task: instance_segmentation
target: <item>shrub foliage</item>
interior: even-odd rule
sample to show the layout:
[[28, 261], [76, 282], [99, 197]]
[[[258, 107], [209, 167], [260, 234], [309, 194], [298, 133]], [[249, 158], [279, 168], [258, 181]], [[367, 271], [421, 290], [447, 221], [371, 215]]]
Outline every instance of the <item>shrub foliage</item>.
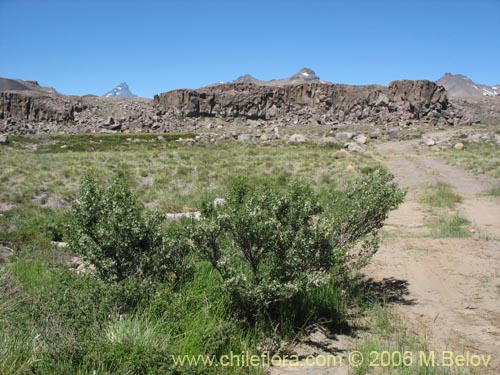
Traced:
[[95, 266], [98, 276], [104, 280], [115, 281], [130, 280], [156, 282], [170, 281], [175, 283], [184, 277], [189, 269], [187, 258], [189, 247], [182, 229], [174, 226], [164, 229], [164, 217], [156, 212], [145, 213], [122, 175], [117, 176], [108, 188], [100, 186], [92, 175], [88, 174], [84, 177], [80, 190], [79, 199], [72, 209], [70, 236], [70, 248]]
[[[222, 205], [208, 201], [203, 204], [199, 221], [193, 220], [190, 225], [190, 236], [199, 255], [210, 262], [220, 274], [238, 312], [247, 319], [253, 320], [264, 314], [270, 313], [282, 303], [301, 293], [326, 285], [334, 278], [342, 278], [365, 264], [377, 249], [376, 234], [390, 210], [395, 208], [403, 199], [404, 193], [391, 183], [392, 176], [379, 170], [351, 183], [343, 189], [325, 193], [326, 202], [321, 202], [322, 197], [305, 182], [296, 181], [282, 188], [265, 182], [255, 187], [247, 180], [237, 180], [229, 190], [226, 202]], [[358, 250], [349, 252], [362, 240]]]

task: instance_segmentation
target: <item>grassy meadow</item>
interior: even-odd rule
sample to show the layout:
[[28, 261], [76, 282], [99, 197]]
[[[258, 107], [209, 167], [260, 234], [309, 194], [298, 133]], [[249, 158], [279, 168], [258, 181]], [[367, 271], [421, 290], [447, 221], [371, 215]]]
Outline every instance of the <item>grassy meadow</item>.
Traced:
[[[250, 324], [233, 313], [234, 296], [223, 287], [225, 280], [206, 260], [193, 260], [189, 280], [179, 285], [104, 281], [90, 273], [77, 273], [68, 266], [74, 255], [71, 248], [57, 246], [54, 241], [67, 241], [67, 229], [70, 224], [70, 208], [77, 201], [82, 177], [90, 171], [105, 188], [119, 171], [125, 176], [140, 205], [160, 213], [195, 211], [205, 201], [224, 196], [228, 184], [237, 177], [244, 177], [251, 182], [271, 181], [278, 186], [286, 186], [292, 179], [306, 178], [320, 199], [328, 200], [328, 192], [382, 167], [370, 155], [338, 152], [340, 146], [309, 143], [290, 145], [284, 143], [251, 145], [232, 141], [219, 142], [215, 144], [186, 141], [192, 134], [174, 134], [157, 141], [156, 135], [128, 134], [124, 135], [66, 135], [10, 138], [10, 142], [0, 147], [0, 316], [0, 374], [240, 374], [264, 374], [263, 367], [183, 365], [172, 360], [173, 355], [200, 355], [217, 358], [226, 353], [260, 353], [264, 351], [285, 354], [293, 342], [307, 333], [310, 327], [320, 323], [337, 332], [345, 330], [353, 316], [366, 310], [377, 298], [368, 296], [360, 285], [339, 284], [334, 280], [315, 288], [297, 293], [291, 303], [285, 303], [272, 315], [265, 315]], [[340, 205], [359, 211], [355, 201]]]

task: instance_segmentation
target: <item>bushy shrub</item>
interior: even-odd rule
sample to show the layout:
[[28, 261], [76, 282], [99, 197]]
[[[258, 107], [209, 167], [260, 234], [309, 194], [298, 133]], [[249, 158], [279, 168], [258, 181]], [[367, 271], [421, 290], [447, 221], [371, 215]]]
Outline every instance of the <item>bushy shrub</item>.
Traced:
[[96, 267], [97, 274], [102, 279], [112, 281], [130, 280], [156, 282], [169, 281], [175, 283], [183, 278], [189, 271], [187, 257], [190, 248], [182, 229], [174, 226], [164, 229], [164, 217], [156, 212], [144, 213], [123, 176], [118, 175], [108, 188], [104, 188], [98, 185], [94, 177], [89, 174], [83, 177], [78, 201], [72, 208], [70, 231], [70, 248]]
[[[201, 210], [201, 220], [190, 222], [190, 237], [201, 257], [209, 261], [222, 277], [224, 286], [232, 297], [233, 305], [241, 315], [250, 320], [271, 312], [284, 302], [301, 293], [326, 285], [334, 278], [343, 277], [362, 266], [377, 249], [376, 233], [390, 210], [396, 207], [403, 199], [404, 193], [389, 181], [393, 177], [380, 171], [376, 171], [347, 185], [345, 189], [321, 194], [329, 199], [320, 205], [320, 196], [307, 183], [296, 181], [283, 188], [265, 182], [254, 186], [248, 181], [239, 179], [230, 187], [225, 204], [205, 202]], [[359, 251], [353, 255], [348, 253], [361, 239], [365, 239]]]

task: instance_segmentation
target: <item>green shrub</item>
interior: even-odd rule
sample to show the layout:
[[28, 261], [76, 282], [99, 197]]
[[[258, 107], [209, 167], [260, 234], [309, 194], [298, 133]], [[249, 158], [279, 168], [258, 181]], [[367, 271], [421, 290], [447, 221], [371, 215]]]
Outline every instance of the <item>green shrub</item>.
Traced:
[[69, 247], [84, 258], [83, 259], [95, 265], [98, 276], [104, 280], [117, 281], [132, 279], [139, 281], [159, 282], [168, 281], [175, 283], [182, 279], [189, 271], [187, 257], [190, 248], [181, 229], [173, 226], [164, 229], [164, 217], [157, 212], [145, 213], [123, 177], [119, 174], [107, 189], [99, 186], [91, 175], [86, 175], [81, 185], [79, 199], [72, 208]]
[[[300, 294], [307, 295], [308, 291], [327, 285], [332, 279], [345, 276], [365, 263], [377, 249], [376, 232], [383, 224], [389, 210], [395, 208], [403, 199], [405, 193], [389, 182], [393, 177], [379, 170], [348, 185], [345, 190], [338, 190], [326, 193], [329, 200], [327, 204], [320, 204], [320, 196], [306, 182], [294, 181], [285, 187], [264, 183], [251, 185], [247, 180], [237, 179], [229, 190], [225, 204], [204, 203], [201, 210], [201, 220], [190, 222], [190, 236], [200, 256], [209, 261], [222, 276], [224, 288], [230, 293], [233, 304], [239, 314], [250, 320], [280, 310], [280, 305]], [[355, 255], [351, 256], [347, 253], [361, 238], [366, 240]]]

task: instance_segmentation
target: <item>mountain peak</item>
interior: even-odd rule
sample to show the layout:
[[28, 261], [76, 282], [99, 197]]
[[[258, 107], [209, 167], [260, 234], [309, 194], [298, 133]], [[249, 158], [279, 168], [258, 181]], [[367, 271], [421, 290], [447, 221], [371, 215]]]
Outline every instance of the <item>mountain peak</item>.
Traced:
[[107, 97], [113, 97], [128, 98], [132, 98], [137, 97], [130, 90], [127, 83], [126, 82], [122, 82], [113, 89], [102, 96]]
[[320, 79], [312, 69], [308, 68], [302, 68], [302, 69], [291, 77], [289, 78], [293, 81], [297, 80], [306, 81], [319, 81]]
[[237, 78], [234, 82], [235, 83], [258, 83], [261, 81], [249, 74], [245, 74]]
[[453, 74], [448, 72], [442, 77], [436, 81], [437, 84], [443, 86], [447, 91], [450, 96], [469, 97], [498, 96], [500, 95], [500, 87], [496, 86], [489, 86], [482, 84], [476, 83], [466, 76], [461, 74]]
[[260, 85], [273, 86], [281, 86], [297, 84], [306, 83], [327, 83], [321, 80], [312, 69], [305, 67], [300, 70], [289, 78], [274, 79], [269, 81], [263, 81], [256, 78], [249, 74], [246, 74], [236, 79], [233, 83], [251, 83]]

